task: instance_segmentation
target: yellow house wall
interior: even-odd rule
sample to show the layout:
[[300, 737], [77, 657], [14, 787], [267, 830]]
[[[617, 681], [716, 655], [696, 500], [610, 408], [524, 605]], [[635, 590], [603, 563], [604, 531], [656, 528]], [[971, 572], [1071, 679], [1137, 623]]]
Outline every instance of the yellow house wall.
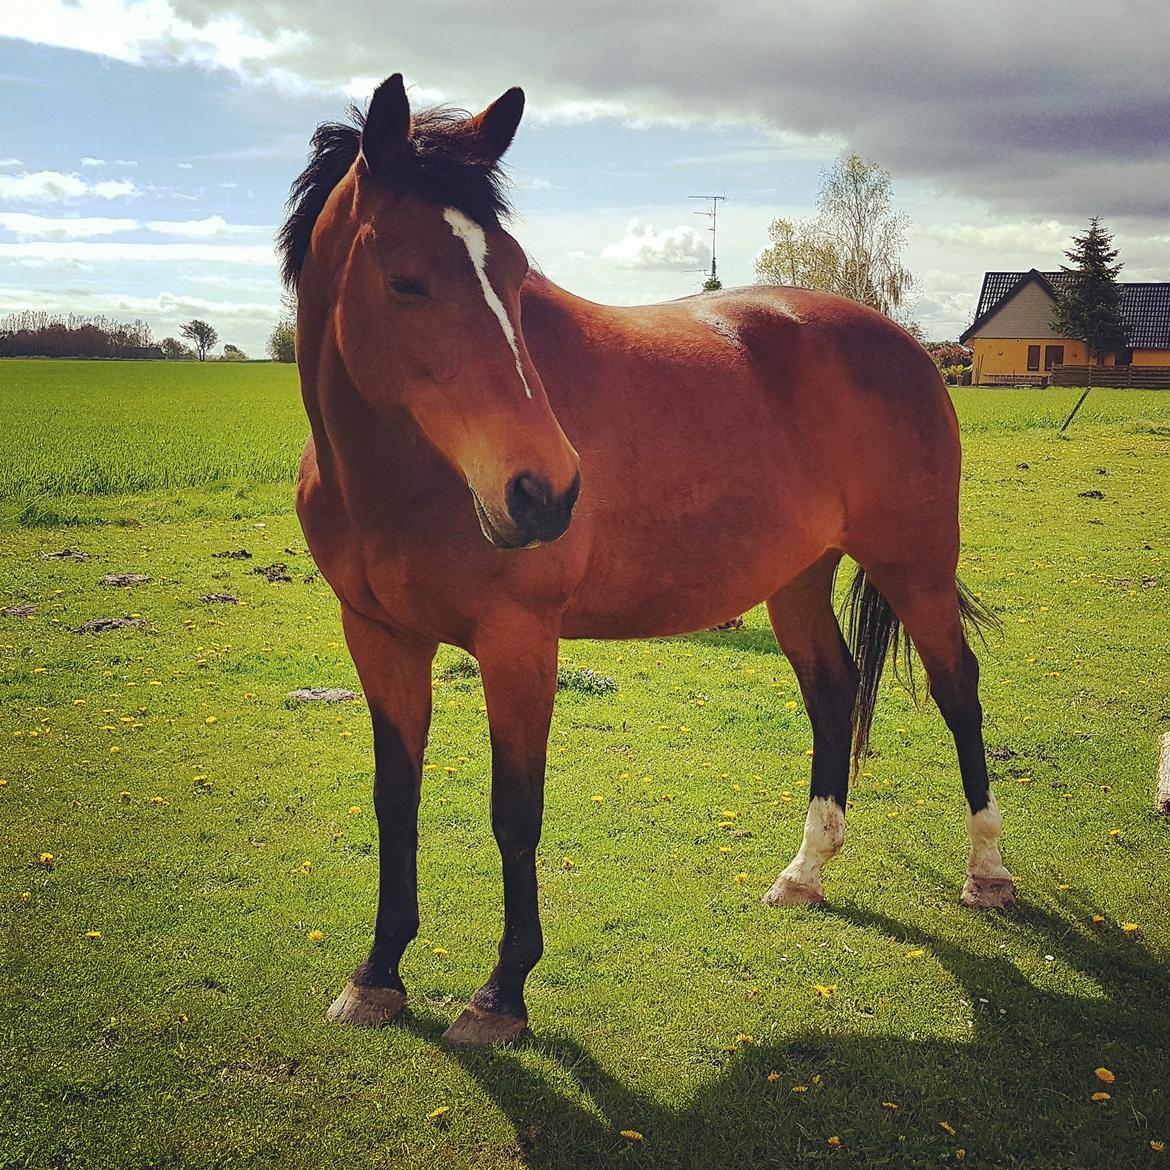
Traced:
[[1134, 350], [1132, 364], [1136, 366], [1170, 366], [1170, 349]]
[[[1033, 375], [1051, 372], [1043, 370], [1044, 345], [1064, 344], [1064, 364], [1087, 364], [1087, 355], [1084, 343], [1067, 340], [1055, 342], [1050, 338], [982, 338], [969, 341], [973, 351], [972, 367], [976, 380], [992, 375]], [[1027, 365], [1028, 346], [1041, 345], [1041, 369], [1029, 371]]]

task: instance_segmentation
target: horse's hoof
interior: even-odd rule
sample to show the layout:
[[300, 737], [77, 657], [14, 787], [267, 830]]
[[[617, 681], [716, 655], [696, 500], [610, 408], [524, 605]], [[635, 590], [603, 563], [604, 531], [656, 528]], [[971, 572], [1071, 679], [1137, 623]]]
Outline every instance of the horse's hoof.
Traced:
[[443, 1039], [447, 1044], [458, 1046], [477, 1046], [505, 1044], [519, 1036], [527, 1027], [526, 1020], [511, 1015], [486, 1011], [469, 1005], [444, 1034]]
[[362, 1027], [378, 1027], [388, 1024], [397, 1017], [407, 1002], [407, 995], [403, 992], [393, 988], [357, 985], [348, 980], [346, 986], [327, 1011], [326, 1018], [333, 1023], [341, 1023]]
[[824, 889], [820, 882], [809, 884], [797, 881], [782, 874], [764, 896], [763, 901], [766, 906], [781, 908], [786, 907], [817, 906], [825, 901]]
[[1016, 890], [1014, 882], [1010, 877], [978, 877], [968, 873], [960, 898], [961, 905], [969, 908], [980, 909], [1006, 910], [1014, 907], [1016, 900]]

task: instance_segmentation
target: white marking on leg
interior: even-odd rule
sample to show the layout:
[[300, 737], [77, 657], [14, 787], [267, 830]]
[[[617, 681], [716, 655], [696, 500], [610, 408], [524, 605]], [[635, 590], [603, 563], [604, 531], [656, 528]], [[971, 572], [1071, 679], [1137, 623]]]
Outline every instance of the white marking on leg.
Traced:
[[981, 879], [1004, 879], [1011, 880], [1011, 876], [1004, 866], [998, 843], [1003, 824], [1003, 818], [993, 796], [989, 793], [988, 805], [977, 813], [972, 813], [968, 807], [966, 824], [971, 844], [971, 850], [968, 871], [969, 876]]
[[532, 393], [523, 370], [516, 335], [511, 321], [506, 310], [487, 277], [486, 266], [488, 247], [485, 233], [481, 227], [463, 213], [453, 208], [446, 208], [442, 215], [455, 235], [465, 246], [480, 283], [486, 302], [497, 318], [515, 358], [516, 369], [528, 398], [532, 399]]
[[844, 842], [845, 826], [843, 810], [832, 798], [816, 797], [810, 800], [801, 847], [795, 857], [779, 876], [764, 900], [773, 905], [793, 904], [823, 898], [821, 875], [822, 866], [839, 851]]

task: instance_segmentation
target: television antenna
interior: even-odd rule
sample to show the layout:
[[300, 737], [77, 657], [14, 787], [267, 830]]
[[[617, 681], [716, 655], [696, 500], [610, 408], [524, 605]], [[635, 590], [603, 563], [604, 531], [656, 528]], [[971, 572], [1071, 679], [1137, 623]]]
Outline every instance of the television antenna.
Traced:
[[709, 273], [702, 270], [711, 284], [718, 283], [717, 268], [716, 245], [717, 217], [719, 202], [727, 200], [727, 196], [723, 194], [709, 194], [705, 195], [690, 195], [690, 199], [700, 199], [705, 201], [710, 205], [702, 211], [698, 211], [694, 214], [706, 216], [710, 222], [709, 230], [712, 236], [711, 249], [711, 264]]

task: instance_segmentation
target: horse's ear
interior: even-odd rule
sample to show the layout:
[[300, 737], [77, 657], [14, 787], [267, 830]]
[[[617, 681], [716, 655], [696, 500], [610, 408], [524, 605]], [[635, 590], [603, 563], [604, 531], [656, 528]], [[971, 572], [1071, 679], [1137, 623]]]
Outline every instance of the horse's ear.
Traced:
[[486, 162], [495, 163], [505, 153], [512, 141], [524, 111], [525, 95], [521, 88], [513, 87], [471, 120], [471, 128], [478, 141], [481, 153]]
[[408, 146], [411, 132], [411, 113], [402, 75], [395, 73], [380, 84], [373, 93], [366, 115], [361, 136], [361, 153], [371, 173], [376, 176], [387, 173]]

